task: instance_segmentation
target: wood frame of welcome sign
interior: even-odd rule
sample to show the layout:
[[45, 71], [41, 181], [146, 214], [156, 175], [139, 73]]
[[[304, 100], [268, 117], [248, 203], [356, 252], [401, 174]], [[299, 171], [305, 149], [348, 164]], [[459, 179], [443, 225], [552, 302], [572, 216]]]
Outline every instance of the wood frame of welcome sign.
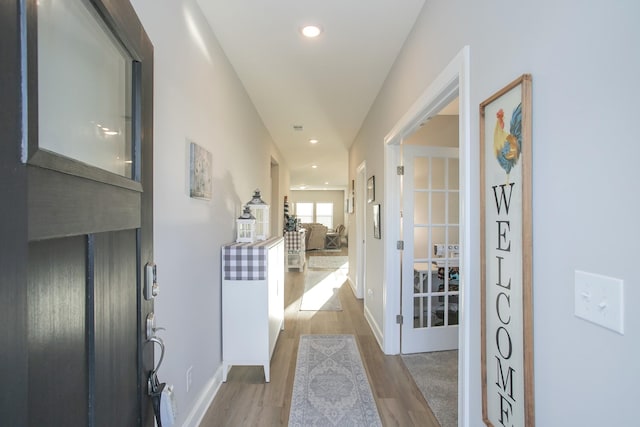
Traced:
[[524, 74], [480, 104], [481, 212], [481, 333], [483, 420], [487, 426], [534, 426], [533, 324], [532, 301], [532, 247], [531, 152], [531, 75]]

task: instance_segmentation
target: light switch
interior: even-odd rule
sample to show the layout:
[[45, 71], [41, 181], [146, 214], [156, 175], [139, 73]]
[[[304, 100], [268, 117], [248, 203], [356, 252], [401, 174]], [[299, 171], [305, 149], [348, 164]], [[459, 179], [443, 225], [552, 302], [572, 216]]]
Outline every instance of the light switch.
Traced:
[[624, 305], [623, 280], [586, 272], [575, 270], [575, 315], [589, 321], [624, 335]]

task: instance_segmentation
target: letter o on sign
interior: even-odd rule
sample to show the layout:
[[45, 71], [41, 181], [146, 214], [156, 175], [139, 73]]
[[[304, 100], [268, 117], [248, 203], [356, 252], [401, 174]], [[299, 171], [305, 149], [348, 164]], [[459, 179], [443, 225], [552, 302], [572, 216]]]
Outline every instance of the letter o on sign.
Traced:
[[[496, 334], [496, 342], [498, 350], [503, 359], [510, 359], [512, 352], [512, 342], [509, 333], [505, 327], [502, 326], [497, 329]], [[504, 350], [506, 346], [508, 350], [505, 355]]]

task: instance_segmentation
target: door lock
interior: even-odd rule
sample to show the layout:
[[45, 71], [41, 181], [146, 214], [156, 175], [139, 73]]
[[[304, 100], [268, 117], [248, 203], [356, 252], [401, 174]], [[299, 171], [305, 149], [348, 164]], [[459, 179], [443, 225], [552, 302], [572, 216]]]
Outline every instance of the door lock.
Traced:
[[157, 271], [156, 264], [152, 263], [147, 263], [145, 267], [145, 277], [144, 296], [146, 300], [150, 300], [159, 294], [159, 287], [157, 281]]

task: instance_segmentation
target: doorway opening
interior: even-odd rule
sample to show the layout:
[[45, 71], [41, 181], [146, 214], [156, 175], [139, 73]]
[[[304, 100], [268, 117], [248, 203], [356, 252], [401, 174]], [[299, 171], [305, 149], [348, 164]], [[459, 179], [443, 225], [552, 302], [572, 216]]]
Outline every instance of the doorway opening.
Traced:
[[[466, 45], [445, 68], [392, 129], [385, 139], [385, 188], [386, 202], [383, 227], [387, 229], [387, 237], [391, 242], [403, 240], [402, 212], [402, 198], [401, 194], [403, 177], [396, 172], [402, 161], [402, 144], [419, 129], [422, 124], [434, 117], [455, 98], [459, 98], [459, 170], [458, 174], [459, 186], [458, 229], [459, 237], [459, 288], [457, 296], [460, 309], [458, 320], [458, 409], [460, 425], [469, 425], [468, 417], [470, 402], [469, 371], [471, 363], [469, 354], [471, 338], [467, 321], [471, 307], [470, 300], [471, 290], [466, 289], [465, 270], [471, 263], [471, 197], [470, 193], [471, 183], [470, 179], [472, 160], [470, 134], [469, 49]], [[411, 323], [409, 318], [397, 323], [397, 315], [402, 309], [402, 287], [398, 285], [402, 272], [403, 251], [396, 249], [396, 245], [386, 244], [384, 250], [384, 268], [385, 316], [383, 350], [388, 354], [399, 354], [403, 348], [401, 323]]]

